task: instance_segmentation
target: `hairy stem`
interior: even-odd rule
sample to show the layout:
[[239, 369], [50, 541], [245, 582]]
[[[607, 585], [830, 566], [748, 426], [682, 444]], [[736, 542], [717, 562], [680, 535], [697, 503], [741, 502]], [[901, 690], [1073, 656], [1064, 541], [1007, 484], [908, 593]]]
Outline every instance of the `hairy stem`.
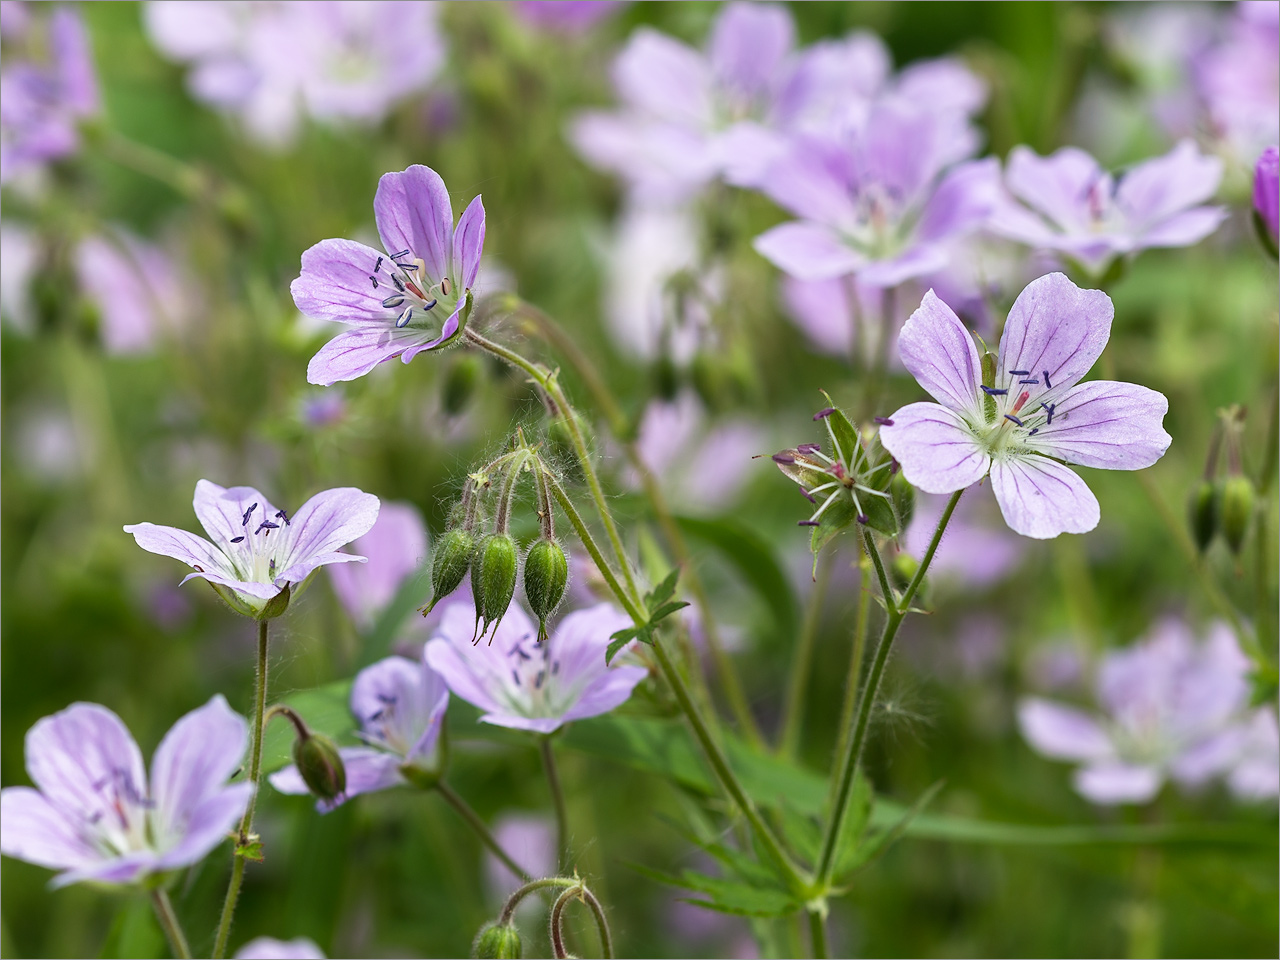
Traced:
[[155, 889], [151, 895], [153, 905], [158, 919], [173, 950], [176, 957], [186, 960], [192, 956], [188, 943], [172, 905], [167, 892], [162, 889]]
[[815, 958], [826, 958], [830, 956], [825, 926], [825, 911], [815, 907], [807, 910], [811, 941], [811, 955]]
[[453, 808], [469, 826], [483, 845], [501, 861], [515, 876], [527, 884], [532, 878], [505, 850], [497, 840], [482, 819], [468, 803], [447, 784], [443, 781], [438, 781], [434, 788]]
[[499, 917], [498, 924], [509, 924], [521, 900], [531, 894], [543, 890], [554, 888], [570, 888], [581, 884], [579, 879], [558, 876], [527, 881], [508, 898]]
[[570, 851], [569, 829], [565, 799], [555, 759], [551, 736], [544, 735], [539, 738], [541, 757], [556, 817], [557, 831], [558, 868], [562, 871], [567, 870], [571, 858]]

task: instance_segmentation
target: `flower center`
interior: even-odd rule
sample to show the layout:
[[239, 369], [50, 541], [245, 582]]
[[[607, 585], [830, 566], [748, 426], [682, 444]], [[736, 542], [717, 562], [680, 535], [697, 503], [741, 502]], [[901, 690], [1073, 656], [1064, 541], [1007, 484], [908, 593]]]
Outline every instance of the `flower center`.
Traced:
[[551, 640], [547, 640], [530, 653], [524, 649], [526, 636], [512, 646], [507, 659], [512, 663], [511, 676], [515, 688], [509, 697], [510, 706], [516, 712], [529, 717], [556, 717], [563, 713], [568, 691], [563, 690], [557, 678], [560, 670], [560, 661], [551, 657]]
[[272, 517], [268, 517], [264, 507], [260, 521], [256, 516], [259, 506], [256, 501], [244, 511], [241, 523], [243, 533], [231, 539], [228, 546], [223, 548], [238, 576], [245, 582], [269, 583], [274, 585], [277, 577], [283, 568], [281, 559], [287, 552], [288, 538], [284, 531], [292, 524], [285, 510], [280, 510]]
[[101, 805], [88, 817], [84, 840], [110, 856], [148, 848], [147, 813], [156, 806], [133, 782], [127, 770], [115, 768], [92, 786]]
[[370, 275], [373, 289], [384, 296], [381, 306], [390, 312], [388, 318], [396, 329], [432, 329], [440, 327], [456, 308], [462, 292], [448, 276], [435, 281], [427, 274], [425, 262], [420, 258], [413, 258], [409, 249], [385, 257], [379, 256]]

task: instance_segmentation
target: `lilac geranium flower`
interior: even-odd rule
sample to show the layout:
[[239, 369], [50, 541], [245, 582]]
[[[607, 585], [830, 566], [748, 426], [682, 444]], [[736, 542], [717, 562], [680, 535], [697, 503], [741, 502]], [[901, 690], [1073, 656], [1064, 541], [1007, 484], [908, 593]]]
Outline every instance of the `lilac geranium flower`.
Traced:
[[1160, 623], [1147, 640], [1107, 655], [1098, 674], [1096, 694], [1103, 716], [1096, 716], [1058, 702], [1028, 697], [1019, 704], [1018, 719], [1023, 735], [1036, 750], [1049, 758], [1082, 762], [1074, 777], [1075, 789], [1096, 804], [1143, 803], [1153, 799], [1166, 778], [1192, 788], [1231, 770], [1240, 756], [1239, 720], [1248, 701], [1247, 662], [1226, 625], [1214, 624], [1205, 643], [1196, 643], [1186, 626], [1173, 620]]
[[116, 354], [132, 354], [146, 351], [162, 334], [175, 332], [188, 316], [188, 304], [193, 301], [175, 264], [163, 250], [124, 231], [118, 231], [108, 235], [93, 235], [82, 241], [76, 250], [75, 265], [81, 287], [97, 307], [101, 320], [101, 338], [105, 351]]
[[1253, 206], [1274, 244], [1280, 227], [1280, 186], [1277, 181], [1280, 176], [1280, 150], [1275, 146], [1269, 146], [1263, 152], [1256, 163], [1253, 192]]
[[287, 588], [304, 581], [321, 565], [366, 561], [364, 557], [338, 552], [339, 548], [369, 532], [378, 515], [379, 498], [354, 488], [331, 488], [312, 497], [293, 516], [269, 502], [263, 494], [251, 487], [224, 488], [202, 478], [197, 484], [192, 507], [210, 539], [205, 539], [181, 529], [149, 523], [132, 524], [124, 527], [144, 550], [183, 561], [195, 569], [181, 583], [197, 577], [205, 579], [236, 611], [255, 617], [277, 613], [267, 605]]
[[454, 229], [451, 202], [443, 181], [433, 169], [416, 164], [399, 173], [387, 173], [380, 179], [374, 202], [376, 223], [385, 253], [354, 241], [328, 238], [303, 252], [301, 275], [290, 285], [296, 307], [308, 317], [351, 325], [351, 329], [330, 340], [312, 359], [308, 367], [308, 381], [325, 386], [363, 376], [380, 363], [398, 357], [406, 364], [420, 352], [448, 345], [460, 335], [469, 315], [485, 237], [485, 213], [479, 194], [470, 202]]
[[[332, 801], [317, 800], [317, 809], [326, 813], [354, 796], [412, 783], [428, 786], [439, 776], [443, 760], [440, 739], [450, 694], [443, 678], [423, 659], [418, 662], [394, 655], [366, 668], [357, 675], [352, 687], [350, 709], [361, 725], [357, 735], [368, 745], [363, 747], [344, 747], [339, 750], [346, 772], [346, 791]], [[296, 766], [288, 766], [269, 777], [272, 787], [285, 794], [306, 794], [310, 792]]]
[[1240, 163], [1246, 163], [1280, 135], [1280, 3], [1266, 2], [1242, 2], [1232, 5], [1232, 16], [1222, 40], [1192, 53], [1188, 67], [1207, 116], [1210, 135], [1227, 147]]
[[490, 644], [473, 645], [474, 617], [463, 605], [451, 604], [443, 616], [436, 638], [428, 643], [425, 653], [428, 663], [441, 674], [453, 693], [484, 711], [482, 722], [549, 734], [568, 722], [609, 712], [627, 700], [635, 686], [648, 674], [642, 666], [606, 666], [605, 655], [612, 634], [632, 622], [607, 602], [566, 615], [547, 641], [537, 644], [537, 628], [519, 605], [513, 603], [497, 628]]
[[361, 630], [368, 630], [395, 596], [406, 578], [418, 570], [427, 554], [427, 534], [420, 512], [412, 504], [384, 502], [380, 507], [377, 519], [367, 533], [351, 543], [354, 550], [368, 558], [367, 563], [333, 565], [328, 570], [334, 590], [347, 613]]
[[286, 941], [264, 936], [256, 938], [242, 946], [234, 956], [235, 960], [325, 960], [325, 955], [316, 943], [308, 938], [301, 937]]
[[54, 887], [81, 881], [124, 884], [197, 863], [219, 844], [246, 809], [253, 788], [250, 783], [226, 784], [241, 764], [247, 741], [247, 723], [218, 696], [178, 721], [162, 740], [153, 758], [149, 780], [137, 744], [117, 714], [98, 704], [77, 703], [36, 723], [26, 735], [26, 768], [37, 789], [13, 786], [0, 791], [0, 853], [61, 871], [53, 880]]
[[40, 60], [22, 53], [7, 52], [0, 74], [0, 183], [7, 183], [14, 177], [74, 152], [79, 147], [79, 122], [98, 113], [99, 99], [89, 40], [77, 12], [61, 6], [48, 19], [11, 15], [4, 31], [5, 44], [17, 42], [39, 46], [34, 31], [47, 31], [47, 59]]
[[1021, 202], [1003, 201], [991, 221], [990, 230], [1037, 249], [1053, 251], [1076, 261], [1094, 276], [1104, 273], [1116, 257], [1130, 256], [1148, 248], [1190, 246], [1212, 234], [1227, 216], [1224, 207], [1203, 205], [1215, 194], [1222, 177], [1222, 163], [1218, 158], [1202, 155], [1191, 141], [1182, 141], [1167, 155], [1140, 163], [1116, 179], [1102, 169], [1090, 155], [1070, 146], [1042, 158], [1026, 147], [1015, 147], [1010, 155], [1004, 181], [1010, 193]]
[[1096, 497], [1067, 463], [1103, 469], [1137, 470], [1150, 466], [1162, 456], [1172, 440], [1161, 425], [1169, 404], [1163, 395], [1140, 385], [1110, 381], [1079, 382], [1099, 357], [1109, 338], [1114, 309], [1105, 292], [1079, 289], [1062, 274], [1054, 273], [1033, 281], [1021, 292], [1010, 311], [1001, 340], [993, 385], [983, 384], [981, 361], [973, 339], [950, 308], [931, 291], [901, 330], [898, 350], [906, 368], [938, 402], [912, 403], [896, 411], [880, 429], [881, 444], [898, 460], [908, 481], [926, 492], [940, 494], [960, 490], [989, 476], [1006, 523], [1019, 534], [1039, 539], [1090, 531], [1101, 517]]

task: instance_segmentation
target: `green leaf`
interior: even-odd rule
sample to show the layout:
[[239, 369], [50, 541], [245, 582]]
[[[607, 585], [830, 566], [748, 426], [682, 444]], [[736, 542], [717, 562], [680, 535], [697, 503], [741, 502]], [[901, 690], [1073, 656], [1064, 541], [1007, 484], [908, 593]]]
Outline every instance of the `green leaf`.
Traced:
[[743, 916], [772, 917], [788, 916], [801, 910], [803, 905], [783, 889], [759, 886], [736, 880], [713, 877], [690, 870], [684, 870], [678, 876], [649, 868], [639, 864], [632, 864], [633, 869], [653, 880], [704, 895], [707, 899], [688, 898], [688, 902], [720, 912]]
[[650, 627], [681, 609], [689, 606], [690, 603], [683, 601], [664, 603], [652, 612], [649, 622]]
[[679, 574], [679, 568], [674, 568], [668, 574], [663, 581], [645, 595], [646, 608], [651, 612], [669, 600], [674, 594]]
[[941, 789], [944, 781], [939, 780], [926, 789], [917, 800], [890, 825], [868, 831], [864, 830], [871, 814], [870, 787], [864, 787], [867, 794], [866, 811], [862, 819], [862, 828], [855, 833], [846, 830], [846, 837], [855, 838], [841, 853], [835, 872], [837, 876], [856, 870], [874, 861], [902, 836], [912, 822], [934, 798]]
[[755, 531], [736, 520], [725, 518], [711, 520], [680, 516], [676, 521], [683, 531], [715, 548], [742, 576], [753, 592], [766, 602], [775, 620], [776, 631], [780, 636], [790, 633], [798, 621], [798, 606], [791, 583], [772, 543]]
[[893, 537], [897, 536], [900, 530], [898, 519], [892, 503], [889, 499], [861, 491], [857, 491], [865, 515], [868, 519], [866, 525], [886, 536]]
[[626, 646], [633, 639], [640, 639], [644, 642], [650, 642], [650, 638], [641, 636], [641, 631], [634, 628], [629, 628], [617, 632], [611, 635], [611, 642], [606, 650], [606, 665], [611, 664], [612, 660], [620, 650]]

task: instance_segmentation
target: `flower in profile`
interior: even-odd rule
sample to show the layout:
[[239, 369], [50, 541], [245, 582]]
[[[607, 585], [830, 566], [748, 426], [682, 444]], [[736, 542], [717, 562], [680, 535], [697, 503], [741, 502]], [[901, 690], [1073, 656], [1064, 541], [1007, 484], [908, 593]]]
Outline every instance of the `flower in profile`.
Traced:
[[19, 12], [6, 18], [4, 33], [5, 43], [40, 47], [38, 34], [45, 33], [47, 58], [42, 59], [9, 49], [0, 72], [0, 183], [6, 183], [15, 177], [75, 152], [79, 146], [78, 124], [99, 111], [99, 96], [88, 37], [78, 14], [72, 9], [60, 6], [46, 19], [27, 16], [27, 7], [9, 3], [5, 7]]
[[110, 234], [93, 235], [82, 241], [76, 250], [76, 271], [82, 288], [96, 307], [100, 318], [100, 334], [105, 351], [116, 354], [132, 354], [148, 350], [160, 335], [174, 333], [188, 315], [187, 305], [192, 301], [175, 264], [162, 249], [123, 231], [114, 231]]
[[398, 357], [407, 364], [420, 352], [449, 345], [461, 334], [469, 315], [484, 242], [486, 217], [479, 194], [470, 202], [454, 229], [451, 202], [444, 182], [433, 169], [414, 164], [402, 172], [382, 175], [374, 200], [375, 218], [385, 253], [348, 239], [323, 239], [303, 253], [301, 274], [290, 287], [297, 308], [308, 317], [352, 326], [328, 342], [309, 362], [308, 381], [325, 386], [365, 375], [380, 363]]
[[9, 787], [0, 792], [0, 853], [63, 872], [53, 879], [54, 887], [82, 881], [116, 884], [134, 883], [148, 876], [196, 864], [221, 842], [246, 808], [253, 788], [250, 783], [227, 784], [241, 764], [247, 741], [247, 723], [219, 695], [179, 720], [164, 738], [154, 754], [149, 781], [137, 743], [115, 712], [97, 704], [77, 703], [36, 723], [26, 735], [26, 766], [35, 787]]
[[625, 702], [648, 671], [638, 666], [607, 666], [605, 656], [614, 632], [632, 625], [630, 620], [610, 604], [604, 603], [567, 614], [545, 642], [537, 644], [537, 627], [519, 605], [513, 603], [496, 629], [490, 645], [473, 645], [475, 626], [472, 613], [460, 604], [450, 604], [433, 639], [424, 651], [428, 662], [442, 676], [453, 693], [483, 711], [482, 722], [547, 734], [572, 721], [607, 713]]
[[1280, 188], [1277, 181], [1280, 176], [1280, 152], [1276, 146], [1269, 146], [1263, 151], [1256, 164], [1253, 191], [1253, 207], [1274, 248], [1280, 226]]
[[1107, 344], [1114, 311], [1110, 298], [1101, 291], [1080, 289], [1059, 272], [1034, 280], [1021, 292], [1009, 313], [1000, 345], [989, 380], [972, 337], [949, 307], [930, 290], [899, 334], [899, 353], [907, 369], [938, 402], [917, 402], [897, 410], [880, 429], [881, 442], [900, 464], [907, 480], [926, 492], [940, 494], [964, 489], [988, 476], [1006, 522], [1021, 535], [1041, 539], [1093, 530], [1100, 518], [1099, 504], [1083, 480], [1064, 464], [1133, 471], [1153, 465], [1172, 441], [1161, 425], [1169, 404], [1162, 394], [1140, 385], [1111, 381], [1080, 382]]
[[[331, 801], [317, 800], [317, 810], [329, 812], [353, 796], [412, 783], [427, 785], [440, 775], [442, 763], [441, 732], [450, 692], [441, 676], [423, 659], [417, 662], [401, 656], [392, 656], [367, 667], [357, 675], [352, 687], [350, 709], [361, 725], [358, 735], [367, 746], [339, 749], [346, 775], [346, 790]], [[310, 792], [297, 767], [291, 765], [269, 776], [272, 787], [285, 794], [306, 794]]]
[[1129, 648], [1108, 653], [1099, 670], [1096, 692], [1102, 717], [1048, 699], [1026, 698], [1019, 704], [1018, 719], [1022, 734], [1035, 749], [1049, 758], [1082, 762], [1074, 777], [1076, 791], [1098, 804], [1143, 803], [1153, 799], [1167, 778], [1192, 788], [1239, 767], [1242, 713], [1248, 702], [1247, 661], [1229, 628], [1220, 623], [1213, 625], [1205, 642], [1197, 643], [1186, 625], [1170, 619], [1156, 626], [1150, 637]]
[[206, 579], [232, 608], [249, 616], [270, 616], [278, 612], [271, 603], [290, 586], [305, 581], [320, 565], [366, 561], [364, 557], [338, 552], [339, 548], [369, 532], [380, 510], [378, 498], [354, 488], [333, 488], [313, 496], [292, 516], [270, 503], [259, 491], [251, 487], [224, 488], [202, 478], [197, 484], [192, 506], [208, 536], [208, 540], [181, 529], [146, 522], [123, 527], [147, 551], [180, 560], [195, 568], [181, 583], [197, 577]]
[[1095, 276], [1103, 274], [1117, 257], [1128, 257], [1148, 248], [1181, 247], [1195, 244], [1216, 230], [1227, 216], [1225, 208], [1204, 205], [1215, 194], [1222, 177], [1222, 160], [1201, 154], [1191, 141], [1183, 141], [1167, 154], [1136, 165], [1117, 178], [1103, 170], [1088, 153], [1068, 146], [1042, 158], [1026, 147], [1018, 146], [1010, 153], [1005, 178], [1006, 189], [1020, 202], [1003, 201], [991, 219], [990, 230], [1039, 250], [1051, 250], [1074, 261]]
[[287, 941], [264, 936], [256, 938], [242, 946], [234, 956], [235, 960], [325, 960], [325, 955], [316, 943], [308, 938], [300, 937]]
[[427, 534], [419, 509], [408, 503], [383, 502], [380, 507], [377, 519], [367, 533], [352, 542], [353, 549], [368, 559], [362, 565], [344, 564], [331, 566], [328, 571], [334, 590], [347, 613], [361, 630], [368, 630], [395, 596], [405, 579], [419, 569], [427, 555]]

